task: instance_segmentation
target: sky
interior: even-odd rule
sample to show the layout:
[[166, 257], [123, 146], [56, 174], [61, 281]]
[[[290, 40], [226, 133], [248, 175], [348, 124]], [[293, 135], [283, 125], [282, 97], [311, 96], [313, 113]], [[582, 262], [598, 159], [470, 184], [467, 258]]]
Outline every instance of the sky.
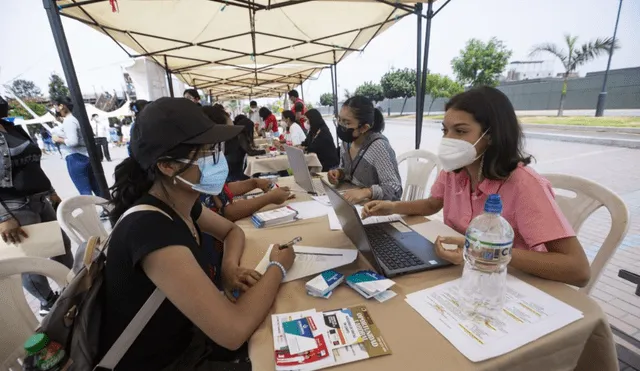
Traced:
[[[487, 40], [494, 36], [501, 40], [513, 51], [512, 60], [526, 60], [533, 45], [545, 42], [562, 44], [564, 33], [576, 34], [583, 43], [596, 37], [612, 37], [619, 0], [452, 0], [432, 21], [429, 71], [453, 77], [450, 60], [457, 56], [469, 38]], [[0, 86], [16, 78], [33, 80], [46, 95], [49, 75], [54, 71], [64, 76], [49, 25], [41, 0], [2, 0], [3, 20], [0, 24]], [[416, 17], [410, 16], [399, 21], [371, 42], [365, 52], [352, 54], [337, 66], [340, 98], [346, 88], [351, 91], [366, 81], [379, 82], [380, 77], [392, 68], [416, 68]], [[122, 91], [123, 82], [121, 66], [129, 63], [129, 58], [110, 38], [77, 22], [63, 17], [63, 23], [83, 94], [113, 90]], [[611, 69], [640, 66], [640, 0], [624, 0], [617, 35], [621, 48], [613, 55]], [[303, 83], [304, 100], [317, 104], [321, 94], [331, 91], [330, 73], [326, 69], [314, 80]], [[579, 74], [606, 69], [607, 57], [603, 56], [579, 69]], [[557, 72], [562, 72], [561, 63], [548, 56], [539, 56], [534, 59], [550, 61], [545, 65]], [[433, 5], [436, 9], [445, 2], [438, 1]], [[306, 22], [314, 22], [311, 16]]]

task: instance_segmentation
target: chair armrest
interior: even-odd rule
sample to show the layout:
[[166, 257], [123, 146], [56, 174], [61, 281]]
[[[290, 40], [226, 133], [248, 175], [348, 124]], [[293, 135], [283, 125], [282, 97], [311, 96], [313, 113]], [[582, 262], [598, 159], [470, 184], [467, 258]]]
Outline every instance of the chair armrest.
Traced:
[[640, 296], [640, 275], [621, 269], [619, 272], [618, 276], [632, 283], [637, 285], [635, 293], [638, 296]]

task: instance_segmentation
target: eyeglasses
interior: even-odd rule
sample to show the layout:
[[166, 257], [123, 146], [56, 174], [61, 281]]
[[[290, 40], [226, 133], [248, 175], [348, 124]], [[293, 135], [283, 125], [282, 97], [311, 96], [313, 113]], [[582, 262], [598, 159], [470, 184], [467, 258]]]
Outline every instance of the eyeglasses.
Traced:
[[214, 144], [207, 148], [202, 149], [200, 153], [201, 153], [201, 158], [210, 158], [212, 159], [214, 164], [217, 164], [219, 160], [221, 155], [224, 156], [225, 152], [225, 142], [220, 142], [222, 143], [218, 143]]

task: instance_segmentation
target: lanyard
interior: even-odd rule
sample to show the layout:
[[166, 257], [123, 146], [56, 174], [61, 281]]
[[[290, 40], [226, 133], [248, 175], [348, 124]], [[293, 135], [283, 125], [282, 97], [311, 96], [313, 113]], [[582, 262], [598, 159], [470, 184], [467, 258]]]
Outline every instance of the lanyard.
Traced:
[[[353, 176], [364, 155], [371, 145], [376, 141], [381, 139], [383, 138], [376, 138], [367, 144], [359, 150], [356, 156], [352, 161], [352, 165], [350, 173], [350, 178], [353, 179]], [[349, 155], [350, 157], [350, 149], [351, 143], [347, 143], [347, 147]]]

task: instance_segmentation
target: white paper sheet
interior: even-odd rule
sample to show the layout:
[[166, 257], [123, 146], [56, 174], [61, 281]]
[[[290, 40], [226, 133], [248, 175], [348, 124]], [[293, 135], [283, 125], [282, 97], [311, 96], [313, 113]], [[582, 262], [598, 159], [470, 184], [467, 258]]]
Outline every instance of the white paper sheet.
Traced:
[[327, 195], [324, 195], [320, 196], [312, 196], [313, 199], [318, 202], [326, 206], [332, 206], [329, 198]]
[[305, 201], [301, 202], [295, 202], [287, 204], [289, 207], [295, 209], [298, 213], [298, 219], [309, 219], [323, 216], [327, 215], [330, 210], [332, 210], [330, 207], [323, 205], [315, 201]]
[[[357, 258], [358, 250], [354, 249], [342, 249], [300, 246], [296, 245], [292, 248], [296, 251], [296, 257], [293, 265], [287, 273], [287, 276], [284, 282], [288, 282], [309, 276], [316, 275], [324, 271], [340, 267], [351, 263]], [[270, 253], [273, 246], [272, 244], [265, 254], [263, 258], [256, 267], [255, 270], [261, 274], [265, 272], [268, 266]]]
[[464, 355], [473, 362], [478, 362], [505, 354], [582, 318], [583, 314], [574, 308], [534, 287], [512, 276], [507, 276], [507, 295], [502, 313], [497, 319], [485, 321], [480, 318], [471, 318], [459, 309], [458, 301], [463, 300], [458, 293], [459, 279], [407, 295], [406, 301]]
[[[427, 222], [413, 225], [411, 225], [412, 230], [413, 229], [434, 244], [438, 236], [455, 237], [464, 237], [464, 236], [442, 222], [437, 220], [432, 220]], [[449, 250], [455, 250], [459, 246], [448, 244], [443, 244], [443, 248]]]
[[7, 243], [0, 239], [0, 259], [15, 257], [22, 257], [26, 256], [48, 258], [65, 254], [64, 246], [60, 227], [57, 221], [48, 222], [35, 224], [21, 227], [30, 236], [27, 238], [22, 237], [22, 241], [17, 244], [13, 244]]
[[[397, 214], [386, 216], [376, 216], [367, 218], [363, 220], [363, 224], [365, 225], [383, 223], [397, 221], [402, 221], [402, 216]], [[328, 212], [329, 225], [331, 230], [342, 230], [342, 227], [340, 223], [338, 218], [333, 209]], [[363, 206], [359, 205], [356, 205], [356, 209], [360, 218], [362, 212]]]

